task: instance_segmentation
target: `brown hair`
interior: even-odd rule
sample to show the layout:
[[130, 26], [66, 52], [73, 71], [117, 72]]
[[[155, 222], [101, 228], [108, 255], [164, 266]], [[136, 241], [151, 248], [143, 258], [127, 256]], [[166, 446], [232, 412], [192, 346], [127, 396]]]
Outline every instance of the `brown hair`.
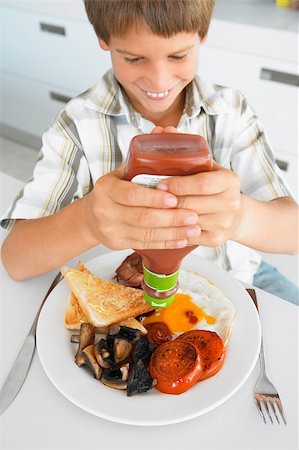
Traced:
[[108, 44], [111, 36], [115, 36], [120, 37], [125, 35], [133, 27], [137, 32], [140, 25], [145, 24], [153, 33], [166, 38], [170, 37], [180, 32], [196, 32], [203, 39], [207, 34], [215, 3], [215, 0], [84, 0], [87, 14], [90, 22], [93, 26], [97, 36], [104, 40]]

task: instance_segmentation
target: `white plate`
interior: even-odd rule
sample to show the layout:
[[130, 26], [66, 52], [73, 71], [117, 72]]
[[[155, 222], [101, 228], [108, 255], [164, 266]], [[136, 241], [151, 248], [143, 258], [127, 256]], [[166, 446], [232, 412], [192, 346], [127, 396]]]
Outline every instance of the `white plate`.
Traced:
[[[67, 398], [79, 407], [99, 417], [119, 423], [148, 426], [169, 424], [184, 421], [201, 415], [217, 407], [234, 394], [245, 382], [255, 365], [259, 352], [261, 333], [259, 318], [255, 306], [244, 288], [226, 272], [209, 262], [196, 255], [190, 254], [184, 259], [182, 267], [187, 270], [192, 270], [208, 278], [222, 289], [236, 306], [236, 315], [227, 349], [226, 359], [223, 368], [213, 377], [198, 383], [188, 391], [180, 395], [163, 394], [155, 389], [128, 398], [125, 391], [120, 391], [107, 387], [95, 379], [86, 368], [78, 368], [74, 361], [76, 346], [70, 342], [71, 331], [65, 329], [63, 322], [66, 304], [69, 290], [64, 280], [53, 290], [42, 310], [37, 327], [37, 347], [42, 366], [55, 387]], [[118, 251], [108, 253], [93, 259], [85, 264], [95, 275], [111, 280], [116, 268], [131, 251]]]

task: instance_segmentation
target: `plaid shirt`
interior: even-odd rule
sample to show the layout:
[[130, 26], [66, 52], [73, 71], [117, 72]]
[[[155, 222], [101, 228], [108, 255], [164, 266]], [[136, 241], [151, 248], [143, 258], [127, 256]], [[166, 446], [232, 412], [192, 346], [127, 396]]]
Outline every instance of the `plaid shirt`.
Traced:
[[[11, 229], [15, 219], [30, 219], [39, 218], [56, 213], [68, 204], [90, 192], [98, 178], [115, 169], [125, 158], [131, 139], [137, 134], [150, 133], [155, 125], [135, 111], [110, 69], [97, 85], [69, 102], [43, 136], [43, 145], [37, 159], [33, 174], [25, 186], [18, 194], [10, 207], [1, 218], [1, 227]], [[214, 160], [226, 168], [234, 171], [239, 176], [242, 193], [256, 199], [266, 201], [291, 194], [283, 180], [264, 131], [255, 113], [248, 104], [242, 93], [233, 89], [212, 85], [197, 77], [186, 88], [185, 109], [177, 127], [180, 132], [201, 135], [208, 141]], [[260, 256], [251, 249], [229, 240], [226, 244], [215, 248], [199, 247], [196, 251], [200, 255], [213, 261], [239, 278], [250, 283], [260, 263]]]

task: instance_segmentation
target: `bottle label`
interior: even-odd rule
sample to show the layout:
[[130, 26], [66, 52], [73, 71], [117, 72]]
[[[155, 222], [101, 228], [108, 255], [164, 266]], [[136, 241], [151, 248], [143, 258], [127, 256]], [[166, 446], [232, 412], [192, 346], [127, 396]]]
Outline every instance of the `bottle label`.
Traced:
[[157, 175], [145, 174], [139, 174], [137, 175], [131, 179], [131, 181], [138, 185], [146, 187], [155, 189], [159, 183], [161, 181], [167, 178], [170, 178], [170, 176]]

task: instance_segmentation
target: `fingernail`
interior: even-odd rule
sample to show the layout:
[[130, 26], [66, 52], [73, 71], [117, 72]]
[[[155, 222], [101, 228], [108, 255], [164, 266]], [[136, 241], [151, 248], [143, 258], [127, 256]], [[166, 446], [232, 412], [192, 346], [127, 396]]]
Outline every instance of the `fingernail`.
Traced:
[[181, 248], [186, 247], [188, 243], [187, 240], [180, 240], [176, 241], [176, 246], [177, 248]]
[[200, 234], [200, 229], [197, 227], [192, 227], [187, 230], [187, 235], [188, 237], [192, 237], [199, 236]]
[[198, 218], [196, 214], [189, 214], [189, 215], [185, 217], [184, 222], [187, 225], [193, 225], [197, 224]]
[[168, 206], [173, 207], [177, 205], [177, 199], [174, 197], [172, 196], [170, 197], [171, 196], [167, 197], [164, 201], [164, 203]]
[[168, 191], [168, 186], [164, 184], [158, 184], [157, 189], [165, 191]]

